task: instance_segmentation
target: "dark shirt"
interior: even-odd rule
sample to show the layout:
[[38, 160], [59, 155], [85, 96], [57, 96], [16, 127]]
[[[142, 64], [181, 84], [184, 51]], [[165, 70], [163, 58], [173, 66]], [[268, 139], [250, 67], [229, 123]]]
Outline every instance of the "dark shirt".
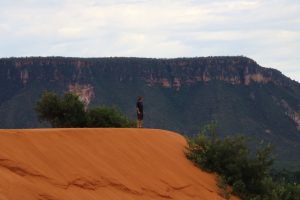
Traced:
[[143, 114], [143, 102], [139, 101], [136, 103], [136, 106], [141, 114]]

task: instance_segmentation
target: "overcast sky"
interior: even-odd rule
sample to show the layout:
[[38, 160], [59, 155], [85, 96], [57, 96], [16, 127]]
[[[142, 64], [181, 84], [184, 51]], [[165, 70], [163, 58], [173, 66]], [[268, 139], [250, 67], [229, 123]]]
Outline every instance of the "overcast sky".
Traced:
[[168, 58], [179, 57], [212, 56], [231, 56], [242, 55], [252, 58], [262, 66], [275, 68], [281, 71], [287, 76], [300, 82], [300, 0], [152, 0], [0, 0], [0, 57], [23, 56], [61, 56], [94, 57], [121, 56]]

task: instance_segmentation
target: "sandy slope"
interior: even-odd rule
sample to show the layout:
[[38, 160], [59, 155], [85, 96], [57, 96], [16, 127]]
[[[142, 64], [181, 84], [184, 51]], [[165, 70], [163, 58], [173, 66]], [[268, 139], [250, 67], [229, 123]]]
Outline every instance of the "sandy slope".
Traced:
[[211, 200], [222, 199], [219, 195], [214, 176], [199, 170], [183, 155], [184, 147], [186, 143], [183, 137], [173, 132], [149, 129], [38, 129], [34, 130], [0, 130], [0, 200], [121, 200], [176, 199], [180, 200], [199, 199]]

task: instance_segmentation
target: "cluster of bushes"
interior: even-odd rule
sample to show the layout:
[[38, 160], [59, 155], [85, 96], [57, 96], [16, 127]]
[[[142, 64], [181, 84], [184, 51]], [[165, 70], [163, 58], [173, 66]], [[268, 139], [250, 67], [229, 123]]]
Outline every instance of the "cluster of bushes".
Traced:
[[272, 171], [271, 169], [271, 176], [272, 176], [274, 180], [282, 182], [293, 183], [300, 183], [300, 171], [292, 171], [284, 169], [280, 170], [273, 169]]
[[87, 110], [85, 107], [83, 102], [81, 102], [78, 96], [72, 93], [66, 93], [61, 97], [55, 93], [51, 92], [44, 92], [41, 97], [38, 101], [36, 105], [35, 110], [37, 111], [39, 120], [49, 122], [52, 126], [57, 128], [84, 127], [134, 127], [135, 123], [117, 110], [115, 107], [97, 107]]
[[220, 176], [218, 182], [219, 187], [223, 190], [224, 197], [229, 198], [230, 194], [227, 185], [231, 186], [233, 194], [238, 196], [245, 200], [300, 200], [300, 185], [297, 183], [289, 183], [282, 181], [275, 181], [270, 174], [273, 161], [272, 150], [271, 145], [263, 145], [257, 149], [255, 153], [251, 152], [247, 147], [246, 138], [242, 136], [228, 137], [224, 138], [218, 137], [216, 126], [215, 124], [211, 124], [201, 133], [188, 139], [188, 145], [186, 155], [190, 159], [198, 166], [207, 171], [215, 172]]

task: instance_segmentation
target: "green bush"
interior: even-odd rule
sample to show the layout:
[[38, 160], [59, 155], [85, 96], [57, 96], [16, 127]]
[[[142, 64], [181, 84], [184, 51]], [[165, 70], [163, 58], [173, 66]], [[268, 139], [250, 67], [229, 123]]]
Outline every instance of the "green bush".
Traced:
[[44, 92], [39, 100], [37, 101], [35, 109], [37, 111], [39, 120], [42, 121], [46, 121], [50, 123], [54, 127], [86, 127], [86, 113], [84, 109], [84, 105], [79, 99], [79, 97], [71, 93], [67, 93], [62, 97], [60, 97], [56, 94], [52, 92]]
[[84, 104], [80, 100], [78, 96], [72, 93], [66, 93], [61, 97], [56, 94], [52, 92], [44, 92], [39, 100], [37, 101], [35, 109], [37, 111], [39, 120], [48, 122], [54, 127], [64, 128], [79, 127], [134, 127], [134, 122], [121, 113], [114, 107], [105, 107], [105, 106], [93, 108], [89, 110], [85, 110]]
[[120, 113], [116, 108], [112, 107], [99, 107], [92, 109], [87, 112], [87, 126], [90, 127], [134, 127], [135, 123]]
[[[246, 138], [242, 136], [228, 137], [222, 138], [218, 136], [217, 131], [216, 124], [210, 124], [199, 134], [191, 138], [188, 138], [188, 145], [186, 155], [190, 159], [199, 167], [207, 171], [218, 173], [225, 180], [221, 183], [227, 182], [232, 187], [233, 193], [239, 196], [243, 199], [256, 200], [275, 200], [273, 199], [299, 200], [300, 196], [300, 191], [299, 184], [281, 183], [273, 181], [270, 172], [273, 161], [272, 150], [270, 145], [263, 145], [254, 153], [256, 154], [251, 153], [246, 144]], [[224, 184], [223, 183], [221, 189], [225, 189]]]

